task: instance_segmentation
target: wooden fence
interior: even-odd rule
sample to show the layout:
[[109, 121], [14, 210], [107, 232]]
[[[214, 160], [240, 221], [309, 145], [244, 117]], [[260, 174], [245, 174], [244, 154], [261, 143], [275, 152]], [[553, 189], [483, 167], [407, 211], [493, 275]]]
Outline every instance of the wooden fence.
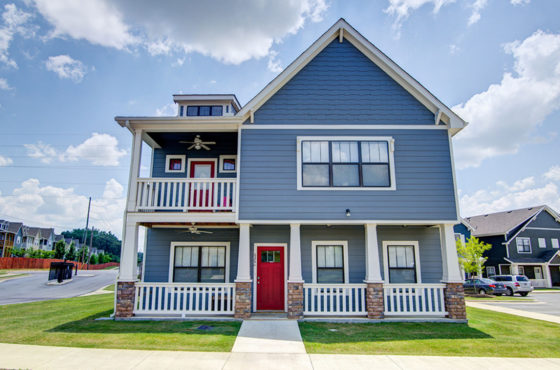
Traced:
[[[65, 262], [61, 259], [42, 259], [38, 258], [18, 257], [0, 257], [0, 269], [49, 269], [51, 262]], [[113, 262], [95, 265], [89, 265], [73, 261], [66, 261], [78, 266], [79, 269], [98, 270], [103, 269], [108, 267], [119, 266], [119, 263]]]

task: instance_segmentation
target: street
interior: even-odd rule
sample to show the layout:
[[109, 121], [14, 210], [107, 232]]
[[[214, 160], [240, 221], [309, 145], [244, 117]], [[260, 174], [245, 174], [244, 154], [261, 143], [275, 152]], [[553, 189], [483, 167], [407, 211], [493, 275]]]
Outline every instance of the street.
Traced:
[[36, 301], [74, 297], [82, 295], [99, 289], [115, 282], [117, 276], [118, 270], [115, 269], [111, 270], [79, 270], [78, 275], [74, 276], [72, 281], [62, 285], [47, 285], [48, 271], [33, 271], [29, 272], [29, 276], [22, 277], [0, 282], [0, 305], [31, 302]]
[[527, 296], [535, 301], [521, 302], [521, 298], [519, 302], [498, 301], [494, 302], [484, 302], [484, 304], [493, 306], [504, 307], [538, 313], [560, 316], [560, 292], [556, 293], [538, 293], [533, 292]]

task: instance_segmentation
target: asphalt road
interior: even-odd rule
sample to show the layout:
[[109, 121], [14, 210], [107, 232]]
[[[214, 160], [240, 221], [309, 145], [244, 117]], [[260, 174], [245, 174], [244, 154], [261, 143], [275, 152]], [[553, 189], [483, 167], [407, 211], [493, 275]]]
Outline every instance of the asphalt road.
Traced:
[[547, 314], [551, 315], [560, 316], [560, 292], [556, 293], [530, 293], [528, 297], [535, 301], [523, 302], [506, 302], [508, 301], [485, 302], [483, 303], [488, 305], [504, 307], [521, 310], [532, 312]]
[[29, 276], [8, 280], [0, 282], [0, 305], [38, 301], [73, 297], [82, 295], [99, 289], [115, 282], [117, 276], [118, 270], [114, 270], [84, 271], [78, 271], [78, 275], [74, 277], [71, 282], [58, 286], [47, 285], [48, 271], [37, 271], [29, 272]]

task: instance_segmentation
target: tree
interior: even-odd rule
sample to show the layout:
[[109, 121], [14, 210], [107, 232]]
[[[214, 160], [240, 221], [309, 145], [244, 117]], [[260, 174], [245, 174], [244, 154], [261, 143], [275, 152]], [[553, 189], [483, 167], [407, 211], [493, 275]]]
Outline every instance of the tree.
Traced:
[[482, 276], [483, 266], [487, 259], [487, 257], [483, 257], [484, 252], [490, 249], [491, 245], [484, 242], [473, 236], [471, 236], [464, 245], [460, 239], [456, 241], [457, 250], [460, 264], [465, 272], [470, 275], [475, 274]]
[[66, 245], [64, 240], [60, 240], [56, 242], [54, 248], [54, 258], [57, 259], [62, 259], [64, 258]]
[[90, 258], [90, 262], [89, 263], [93, 265], [98, 264], [98, 258], [97, 254], [92, 254]]
[[87, 259], [89, 254], [89, 248], [85, 245], [83, 245], [79, 250], [77, 254], [77, 261], [84, 263]]
[[67, 260], [74, 261], [76, 258], [76, 249], [74, 244], [73, 241], [70, 245], [69, 249], [66, 253], [65, 258]]
[[[99, 230], [93, 230], [93, 240], [92, 247], [96, 248], [100, 251], [104, 251], [104, 253], [112, 256], [112, 260], [118, 260], [120, 255], [121, 246], [121, 242], [113, 233]], [[63, 231], [62, 234], [66, 238], [71, 238], [81, 240], [84, 238], [85, 233], [85, 229], [81, 228], [79, 229], [74, 229], [71, 231]], [[88, 234], [92, 231], [88, 230]], [[89, 242], [89, 235], [88, 240]]]

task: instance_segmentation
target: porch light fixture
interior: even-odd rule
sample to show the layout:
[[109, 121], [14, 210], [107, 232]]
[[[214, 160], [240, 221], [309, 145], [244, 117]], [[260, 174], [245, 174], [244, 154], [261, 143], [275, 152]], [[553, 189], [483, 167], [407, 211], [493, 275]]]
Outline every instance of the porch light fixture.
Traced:
[[345, 213], [346, 211], [346, 216], [349, 217], [351, 216], [351, 212], [350, 209], [346, 209]]

